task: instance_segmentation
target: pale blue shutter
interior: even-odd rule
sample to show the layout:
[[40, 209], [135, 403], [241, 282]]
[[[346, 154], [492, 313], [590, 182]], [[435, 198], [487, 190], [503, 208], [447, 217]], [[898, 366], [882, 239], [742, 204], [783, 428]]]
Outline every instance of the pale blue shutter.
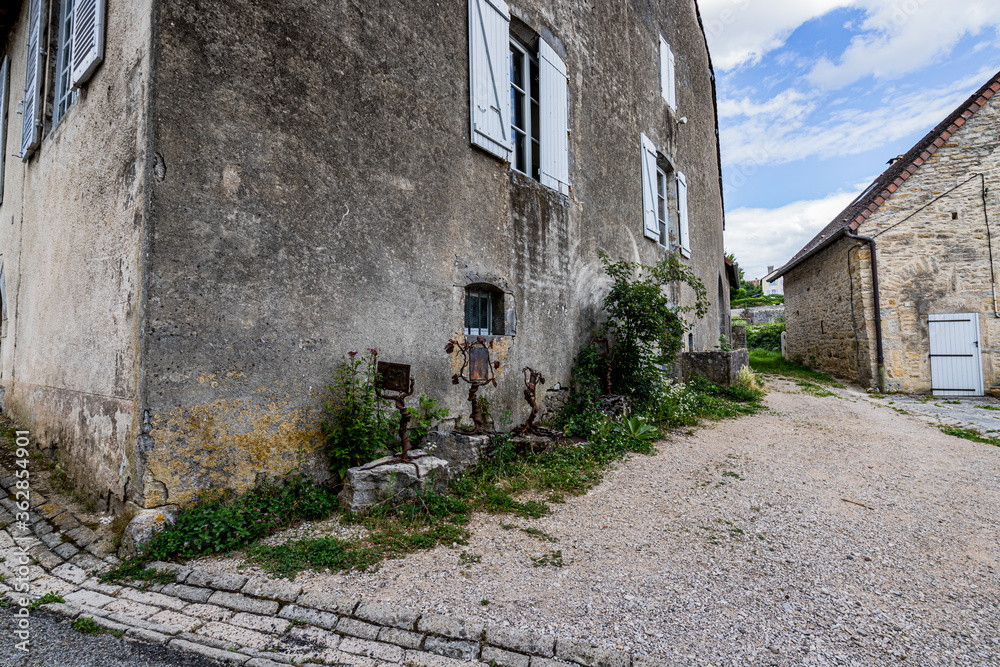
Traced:
[[664, 99], [670, 108], [676, 110], [677, 104], [676, 96], [675, 73], [675, 60], [672, 50], [666, 41], [661, 35], [660, 40], [660, 72], [661, 94]]
[[6, 151], [6, 146], [7, 110], [9, 103], [9, 58], [4, 56], [0, 65], [0, 204], [3, 200]]
[[643, 199], [643, 213], [644, 235], [654, 240], [659, 240], [660, 236], [656, 210], [657, 206], [656, 189], [657, 185], [656, 150], [652, 142], [645, 134], [641, 134], [642, 195]]
[[29, 7], [28, 36], [24, 96], [20, 106], [22, 117], [22, 131], [20, 153], [22, 160], [26, 161], [37, 147], [40, 140], [41, 112], [41, 85], [43, 69], [41, 36], [43, 21], [43, 0], [31, 0]]
[[683, 173], [677, 172], [677, 179], [678, 209], [679, 216], [680, 236], [680, 249], [682, 256], [687, 258], [691, 257], [688, 210], [688, 195], [686, 179]]
[[105, 11], [105, 0], [75, 0], [73, 12], [71, 51], [71, 81], [73, 87], [78, 87], [88, 79], [103, 59], [104, 51]]
[[568, 71], [566, 65], [554, 50], [543, 40], [539, 40], [540, 92], [540, 181], [544, 185], [565, 194], [569, 192], [568, 143], [569, 132], [568, 123]]
[[505, 160], [510, 160], [511, 145], [509, 136], [510, 130], [510, 42], [509, 29], [510, 13], [504, 0], [469, 0], [469, 37], [471, 116], [471, 142], [489, 152]]

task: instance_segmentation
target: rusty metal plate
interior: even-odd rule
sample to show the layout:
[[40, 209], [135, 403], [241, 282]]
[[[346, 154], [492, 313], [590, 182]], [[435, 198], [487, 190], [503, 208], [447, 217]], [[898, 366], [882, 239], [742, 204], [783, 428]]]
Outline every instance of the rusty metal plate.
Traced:
[[600, 356], [604, 356], [608, 355], [610, 351], [609, 346], [609, 342], [605, 337], [592, 339], [593, 344], [597, 347], [597, 351]]
[[470, 381], [484, 383], [490, 381], [490, 361], [488, 349], [481, 347], [473, 347], [468, 350], [469, 358], [469, 368], [468, 373]]
[[380, 384], [380, 388], [384, 390], [406, 392], [409, 390], [410, 377], [410, 365], [378, 361], [377, 364], [377, 372], [381, 377]]

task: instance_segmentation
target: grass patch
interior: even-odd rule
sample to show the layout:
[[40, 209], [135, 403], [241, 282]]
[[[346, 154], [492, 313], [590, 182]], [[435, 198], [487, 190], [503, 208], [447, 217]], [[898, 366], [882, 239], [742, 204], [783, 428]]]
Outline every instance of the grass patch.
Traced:
[[28, 609], [31, 611], [35, 611], [44, 604], [55, 603], [65, 603], [65, 600], [58, 594], [52, 591], [49, 591], [29, 604]]
[[563, 556], [560, 549], [549, 553], [545, 553], [538, 557], [531, 557], [532, 562], [534, 567], [542, 567], [547, 566], [560, 567], [564, 567]]
[[795, 382], [802, 390], [805, 393], [820, 397], [835, 396], [835, 393], [828, 390], [814, 383], [804, 380], [799, 380]]
[[951, 405], [960, 405], [962, 401], [954, 400], [946, 400], [941, 402], [942, 404]]
[[980, 443], [988, 444], [996, 446], [1000, 446], [1000, 438], [985, 436], [972, 429], [950, 426], [939, 426], [940, 430], [946, 434]]
[[119, 638], [124, 634], [124, 630], [113, 630], [99, 624], [91, 617], [82, 617], [76, 619], [71, 626], [74, 630], [83, 634], [94, 636], [105, 634], [109, 634]]
[[757, 372], [807, 380], [820, 383], [836, 388], [843, 388], [843, 385], [835, 381], [829, 374], [813, 370], [808, 367], [785, 360], [779, 352], [752, 348], [749, 352], [751, 368]]
[[976, 405], [973, 407], [987, 410], [1000, 411], [1000, 406], [987, 405], [983, 404], [984, 405]]

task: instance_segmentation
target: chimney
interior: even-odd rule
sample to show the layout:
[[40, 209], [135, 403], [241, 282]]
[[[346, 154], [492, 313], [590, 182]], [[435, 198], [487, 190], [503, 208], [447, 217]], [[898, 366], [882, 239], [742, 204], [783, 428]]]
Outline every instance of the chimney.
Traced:
[[767, 273], [770, 274], [774, 271], [774, 267], [773, 265], [769, 265], [767, 269]]

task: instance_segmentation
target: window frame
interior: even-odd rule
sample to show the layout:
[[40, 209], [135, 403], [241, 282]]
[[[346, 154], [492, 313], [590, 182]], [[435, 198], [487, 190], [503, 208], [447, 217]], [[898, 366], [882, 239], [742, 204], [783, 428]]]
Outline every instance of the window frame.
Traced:
[[[513, 321], [513, 313], [505, 309], [507, 295], [505, 291], [496, 286], [489, 283], [473, 283], [465, 287], [463, 309], [464, 313], [462, 330], [464, 335], [471, 337], [480, 336], [514, 336], [515, 325]], [[478, 300], [479, 326], [472, 326], [472, 315], [474, 300]], [[483, 319], [483, 307], [484, 303], [486, 311], [485, 316], [486, 327], [482, 327]]]
[[74, 16], [77, 0], [60, 0], [57, 46], [57, 51], [52, 119], [53, 127], [65, 116], [69, 109], [77, 100], [79, 92], [72, 84], [72, 44]]
[[[533, 53], [512, 35], [510, 39], [510, 116], [511, 168], [537, 181], [541, 181], [541, 130], [540, 65], [537, 53]], [[522, 65], [520, 69], [522, 80], [519, 84], [514, 80], [515, 59], [520, 59]], [[525, 168], [520, 168], [519, 164], [522, 158], [517, 139], [519, 134], [524, 139], [523, 158]], [[524, 127], [519, 127], [516, 123], [518, 105], [520, 109]], [[516, 101], [518, 93], [521, 97], [520, 106]]]

